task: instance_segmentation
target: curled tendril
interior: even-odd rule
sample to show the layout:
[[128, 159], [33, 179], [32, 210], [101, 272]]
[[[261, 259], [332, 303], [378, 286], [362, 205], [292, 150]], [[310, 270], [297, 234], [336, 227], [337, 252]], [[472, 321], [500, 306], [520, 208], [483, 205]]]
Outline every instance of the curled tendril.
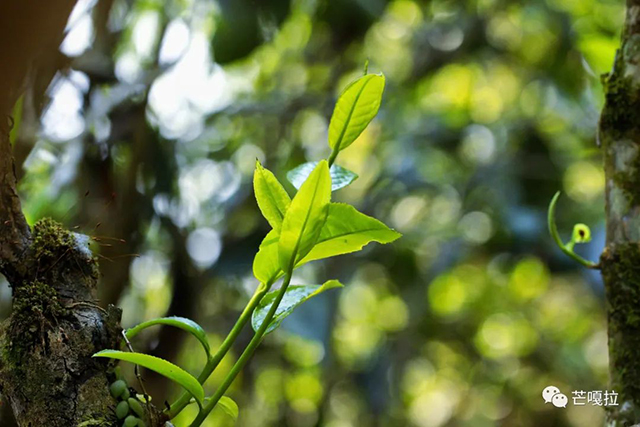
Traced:
[[575, 225], [573, 231], [571, 241], [567, 243], [563, 243], [559, 235], [555, 219], [555, 208], [561, 192], [559, 190], [551, 200], [548, 211], [548, 225], [549, 231], [556, 244], [564, 253], [584, 266], [588, 268], [599, 268], [598, 264], [583, 258], [574, 252], [574, 247], [576, 243], [588, 243], [591, 239], [591, 233], [589, 227], [580, 223]]

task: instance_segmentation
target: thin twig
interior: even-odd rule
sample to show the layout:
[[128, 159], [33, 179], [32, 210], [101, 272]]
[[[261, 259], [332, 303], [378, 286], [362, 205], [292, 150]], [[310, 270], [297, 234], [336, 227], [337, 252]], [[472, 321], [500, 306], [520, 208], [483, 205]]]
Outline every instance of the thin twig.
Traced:
[[[143, 382], [144, 382], [139, 370], [139, 366], [135, 363], [134, 371], [137, 378], [145, 399], [147, 406], [149, 406], [150, 402], [149, 395], [147, 392]], [[123, 328], [122, 335], [128, 348], [130, 352], [135, 352], [132, 345], [126, 335], [126, 332]], [[150, 407], [149, 409], [149, 413], [151, 413]]]

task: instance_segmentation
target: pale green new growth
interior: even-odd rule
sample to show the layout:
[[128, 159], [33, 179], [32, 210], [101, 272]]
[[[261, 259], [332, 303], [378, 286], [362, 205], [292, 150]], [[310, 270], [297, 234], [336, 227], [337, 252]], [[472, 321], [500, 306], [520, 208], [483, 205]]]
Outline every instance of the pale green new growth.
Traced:
[[[551, 200], [548, 211], [548, 225], [549, 231], [556, 244], [564, 253], [584, 266], [590, 268], [598, 268], [598, 264], [587, 260], [574, 252], [574, 247], [576, 243], [584, 243], [590, 241], [590, 230], [585, 224], [577, 224], [574, 228], [571, 241], [566, 244], [563, 243], [560, 237], [555, 220], [555, 208], [561, 192], [559, 190]], [[584, 232], [584, 236], [580, 234]]]
[[299, 264], [300, 265], [308, 262], [359, 251], [368, 243], [373, 242], [384, 244], [392, 242], [399, 238], [401, 234], [391, 229], [380, 221], [359, 212], [352, 206], [340, 203], [332, 203], [329, 207], [329, 214], [326, 222], [314, 248]]
[[[329, 214], [315, 245], [308, 255], [296, 264], [296, 268], [308, 262], [358, 251], [371, 242], [384, 244], [392, 242], [399, 238], [401, 234], [389, 228], [382, 222], [359, 212], [352, 206], [340, 203], [330, 203], [329, 208]], [[277, 262], [277, 253], [278, 234], [273, 230], [264, 238], [254, 262], [254, 275], [262, 282], [272, 281], [282, 276], [282, 270]]]
[[591, 235], [590, 228], [586, 225], [581, 223], [577, 223], [574, 227], [572, 234], [572, 241], [576, 243], [587, 243], [591, 241]]
[[254, 175], [254, 192], [259, 207], [264, 217], [274, 229], [280, 229], [287, 210], [291, 202], [289, 195], [276, 178], [270, 171], [262, 167], [263, 166], [256, 160], [256, 167]]
[[[224, 394], [248, 361], [266, 334], [273, 331], [301, 304], [324, 291], [343, 286], [336, 280], [330, 280], [321, 285], [289, 285], [295, 268], [312, 261], [358, 251], [371, 242], [390, 243], [401, 235], [376, 219], [363, 214], [350, 205], [330, 202], [331, 192], [347, 186], [357, 178], [357, 174], [334, 164], [339, 152], [353, 143], [378, 112], [385, 83], [384, 75], [368, 75], [365, 68], [365, 75], [349, 85], [339, 97], [329, 128], [329, 144], [333, 150], [328, 160], [306, 163], [289, 172], [286, 176], [298, 191], [293, 200], [273, 173], [257, 162], [253, 180], [255, 197], [260, 210], [272, 229], [263, 240], [253, 262], [253, 273], [260, 283], [238, 320], [215, 354], [211, 355], [205, 331], [196, 323], [188, 319], [174, 317], [149, 320], [127, 331], [126, 336], [129, 340], [146, 328], [160, 324], [178, 327], [194, 335], [201, 343], [207, 354], [207, 362], [198, 379], [167, 361], [139, 353], [108, 350], [93, 355], [131, 362], [155, 371], [175, 381], [188, 391], [164, 411], [170, 419], [174, 417], [190, 403], [192, 395], [201, 409], [190, 427], [199, 427], [217, 404], [235, 421], [239, 413], [237, 404]], [[249, 320], [255, 331], [254, 336], [211, 398], [205, 399], [202, 386], [215, 370]], [[274, 282], [284, 276], [281, 288], [268, 292]]]
[[380, 106], [385, 84], [385, 79], [383, 75], [373, 74], [367, 74], [354, 82], [346, 88], [337, 101], [329, 127], [329, 146], [335, 150], [340, 151], [350, 146], [364, 130], [376, 115]]
[[276, 230], [271, 230], [263, 240], [260, 246], [259, 250], [254, 259], [253, 266], [253, 272], [255, 277], [262, 283], [271, 283], [277, 279], [282, 274], [278, 258], [278, 243], [280, 235]]
[[302, 186], [292, 201], [283, 221], [278, 244], [278, 253], [280, 268], [284, 271], [293, 268], [298, 261], [308, 254], [316, 243], [327, 217], [331, 193], [331, 181], [327, 161], [322, 160], [316, 167]]

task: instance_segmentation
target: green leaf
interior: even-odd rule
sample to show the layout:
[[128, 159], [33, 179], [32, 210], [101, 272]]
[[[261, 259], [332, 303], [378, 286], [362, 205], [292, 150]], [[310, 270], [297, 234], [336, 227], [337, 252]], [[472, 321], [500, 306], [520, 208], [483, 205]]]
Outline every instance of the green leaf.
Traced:
[[374, 242], [384, 244], [392, 242], [399, 238], [401, 234], [391, 229], [380, 221], [359, 212], [352, 206], [341, 203], [331, 203], [329, 207], [329, 214], [315, 246], [310, 252], [298, 265], [317, 260], [361, 250], [367, 243]]
[[143, 330], [149, 327], [157, 325], [167, 325], [179, 328], [192, 334], [195, 338], [199, 340], [203, 347], [208, 357], [210, 356], [210, 345], [208, 341], [206, 333], [200, 325], [189, 319], [181, 317], [166, 317], [154, 319], [141, 323], [134, 327], [126, 330], [126, 335], [129, 340], [133, 339], [136, 336]]
[[[351, 171], [335, 164], [330, 167], [330, 173], [332, 184], [332, 192], [347, 186], [357, 179], [358, 175]], [[287, 173], [287, 178], [296, 189], [299, 189], [307, 178], [317, 165], [319, 162], [307, 162], [295, 168]]]
[[190, 374], [179, 367], [163, 359], [153, 356], [145, 354], [130, 352], [125, 352], [114, 350], [103, 350], [93, 355], [93, 357], [100, 357], [121, 360], [139, 365], [156, 372], [179, 384], [189, 392], [196, 400], [201, 407], [204, 399], [204, 391], [198, 380]]
[[276, 229], [280, 228], [286, 212], [291, 202], [289, 195], [274, 175], [256, 160], [256, 168], [254, 174], [254, 190], [256, 199], [261, 212], [272, 228]]
[[342, 150], [350, 146], [364, 130], [376, 115], [379, 109], [386, 80], [382, 74], [369, 74], [360, 78], [346, 88], [337, 101], [331, 120], [329, 128], [329, 144], [331, 148]]
[[[312, 261], [354, 252], [361, 250], [367, 244], [373, 242], [384, 244], [392, 242], [399, 238], [401, 234], [391, 229], [380, 221], [361, 213], [350, 205], [339, 203], [330, 203], [328, 216], [316, 244], [307, 256], [297, 263], [296, 267]], [[259, 253], [254, 261], [254, 274], [262, 283], [272, 283], [283, 274], [282, 270], [276, 260], [277, 252], [278, 233], [272, 230], [262, 242]]]
[[[293, 312], [295, 308], [309, 299], [327, 290], [344, 286], [336, 280], [330, 280], [321, 285], [294, 285], [287, 288], [284, 296], [266, 332], [267, 333], [271, 332], [277, 328], [285, 318]], [[255, 331], [259, 329], [278, 294], [279, 290], [274, 290], [265, 295], [258, 306], [253, 313], [252, 318], [252, 326]]]
[[254, 258], [253, 267], [254, 276], [262, 283], [269, 285], [273, 283], [281, 271], [278, 255], [278, 249], [279, 233], [275, 230], [271, 230], [263, 240], [260, 246], [259, 251]]
[[226, 414], [232, 418], [234, 422], [238, 420], [237, 419], [239, 414], [239, 410], [238, 406], [236, 402], [230, 398], [226, 396], [222, 396], [218, 402], [218, 404]]
[[316, 167], [302, 186], [292, 201], [283, 221], [278, 246], [278, 254], [280, 267], [283, 271], [287, 271], [294, 266], [297, 261], [307, 255], [314, 245], [319, 236], [327, 216], [331, 193], [331, 180], [327, 160], [322, 160]]

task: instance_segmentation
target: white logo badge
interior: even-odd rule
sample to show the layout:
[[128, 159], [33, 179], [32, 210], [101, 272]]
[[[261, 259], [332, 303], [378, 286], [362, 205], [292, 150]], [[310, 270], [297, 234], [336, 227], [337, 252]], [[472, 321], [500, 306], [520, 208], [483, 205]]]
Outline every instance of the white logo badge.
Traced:
[[548, 386], [543, 390], [542, 395], [543, 398], [546, 404], [547, 403], [553, 402], [552, 401], [553, 396], [560, 393], [560, 391], [557, 387], [553, 386]]
[[555, 407], [560, 408], [566, 408], [568, 401], [568, 400], [567, 396], [561, 393], [558, 393], [554, 395], [552, 399], [552, 403]]
[[543, 390], [542, 394], [543, 400], [544, 398], [545, 403], [552, 403], [555, 407], [560, 408], [566, 408], [568, 401], [567, 396], [560, 392], [558, 388], [554, 386], [548, 386]]

